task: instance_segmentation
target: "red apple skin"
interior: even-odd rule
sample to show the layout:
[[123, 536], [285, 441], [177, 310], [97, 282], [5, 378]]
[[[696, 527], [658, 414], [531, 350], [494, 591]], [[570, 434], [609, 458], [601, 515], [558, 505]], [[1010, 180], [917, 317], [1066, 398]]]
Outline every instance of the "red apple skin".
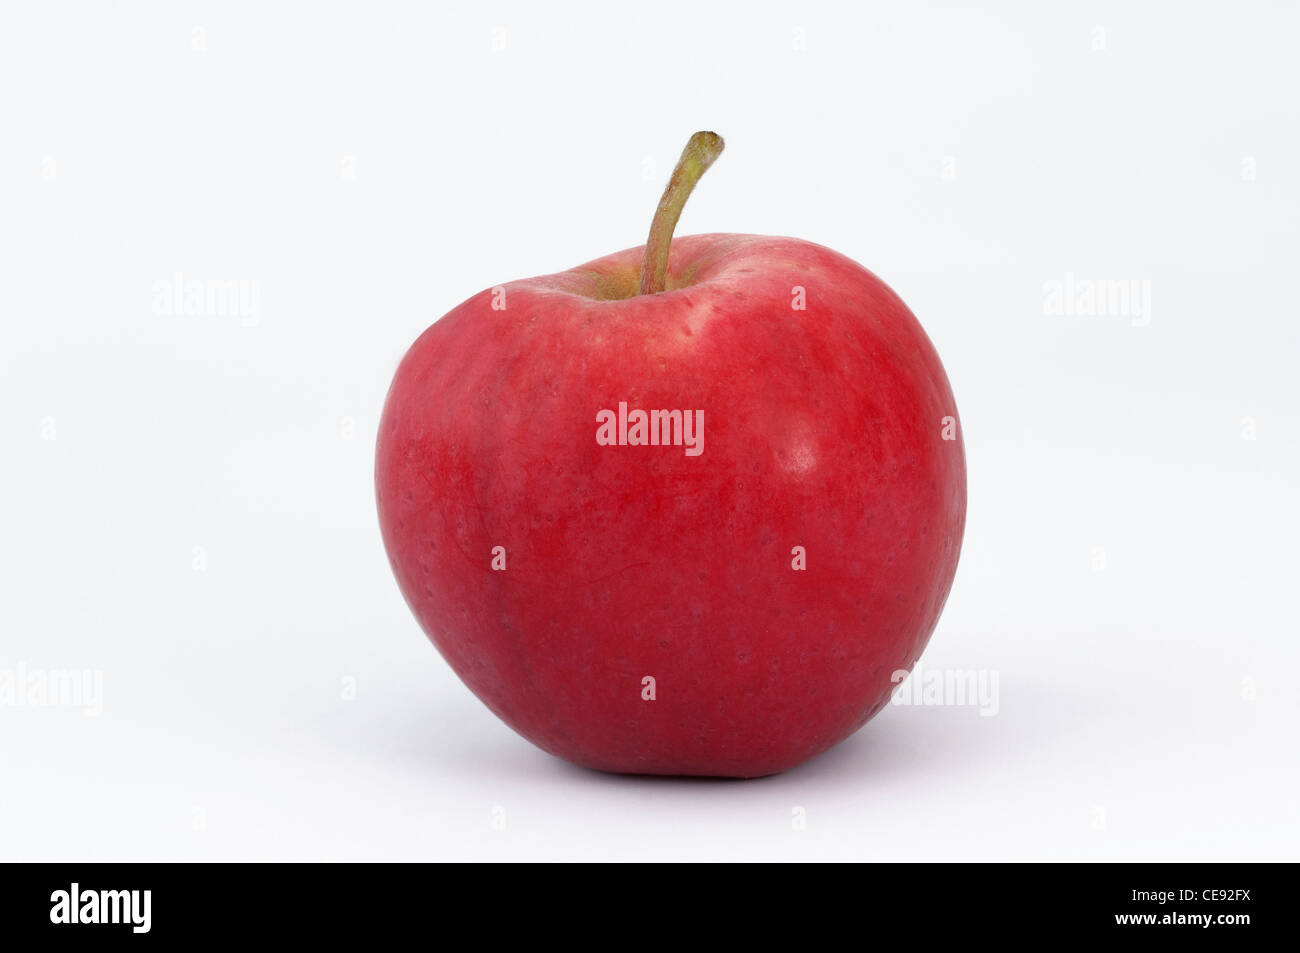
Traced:
[[[466, 685], [509, 726], [546, 751], [593, 770], [641, 774], [755, 777], [787, 770], [848, 737], [887, 703], [894, 672], [912, 668], [932, 633], [954, 577], [965, 520], [965, 463], [954, 398], [935, 349], [908, 308], [881, 280], [851, 260], [822, 246], [787, 238], [715, 234], [673, 239], [667, 292], [635, 297], [643, 250], [630, 249], [560, 274], [515, 282], [468, 299], [420, 335], [397, 369], [378, 430], [376, 481], [381, 532], [401, 591], [426, 633]], [[633, 408], [704, 410], [704, 453], [689, 457], [680, 446], [598, 446], [596, 414], [622, 402]], [[492, 569], [493, 547], [505, 547], [506, 570]], [[806, 570], [792, 569], [796, 546], [806, 550]], [[645, 677], [654, 678], [654, 700], [646, 700]], [[803, 287], [807, 309], [793, 307]]]

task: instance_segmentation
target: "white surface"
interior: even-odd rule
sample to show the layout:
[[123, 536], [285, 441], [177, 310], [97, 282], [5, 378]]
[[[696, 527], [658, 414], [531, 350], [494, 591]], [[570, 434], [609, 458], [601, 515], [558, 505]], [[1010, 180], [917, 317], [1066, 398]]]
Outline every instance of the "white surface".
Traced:
[[[1297, 859], [1296, 527], [1300, 113], [1296, 7], [1246, 2], [1208, 13], [1179, 4], [1093, 3], [1067, 13], [1024, 2], [978, 10], [875, 4], [502, 5], [420, 8], [116, 5], [5, 5], [0, 23], [0, 454], [0, 667], [102, 671], [103, 715], [68, 707], [0, 706], [0, 857], [24, 859], [392, 858]], [[964, 420], [970, 476], [969, 528], [955, 587], [923, 666], [997, 670], [1001, 710], [890, 707], [847, 743], [790, 774], [753, 783], [628, 779], [584, 773], [531, 748], [470, 696], [419, 631], [395, 587], [377, 534], [371, 484], [373, 433], [394, 363], [424, 326], [475, 291], [640, 243], [672, 161], [695, 128], [721, 131], [729, 149], [692, 198], [679, 230], [791, 234], [834, 247], [877, 271], [913, 307], [943, 355]], [[1152, 318], [1047, 315], [1045, 282], [1075, 279], [1149, 281]], [[180, 272], [186, 280], [259, 282], [260, 318], [155, 314], [154, 285]]]

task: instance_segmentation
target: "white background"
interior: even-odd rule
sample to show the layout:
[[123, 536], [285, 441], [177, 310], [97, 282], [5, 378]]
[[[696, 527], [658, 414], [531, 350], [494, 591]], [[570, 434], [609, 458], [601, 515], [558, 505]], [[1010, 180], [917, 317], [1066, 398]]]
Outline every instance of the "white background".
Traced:
[[[0, 669], [101, 671], [104, 713], [13, 703], [0, 708], [0, 858], [13, 859], [837, 858], [842, 859], [1297, 859], [1296, 527], [1300, 114], [1294, 4], [999, 5], [800, 3], [431, 5], [5, 4], [0, 32]], [[664, 181], [688, 134], [703, 127], [723, 133], [729, 148], [692, 198], [678, 230], [789, 234], [834, 247], [876, 271], [912, 306], [943, 356], [962, 413], [970, 473], [968, 530], [955, 587], [922, 666], [999, 672], [1000, 710], [891, 707], [832, 752], [782, 776], [751, 782], [633, 779], [587, 773], [540, 752], [499, 723], [456, 679], [417, 627], [396, 589], [378, 536], [372, 492], [373, 433], [395, 362], [423, 328], [475, 291], [640, 244]], [[154, 286], [183, 280], [257, 282], [259, 315], [158, 313]], [[1074, 280], [1136, 281], [1151, 292], [1151, 315], [1051, 314], [1048, 287]]]

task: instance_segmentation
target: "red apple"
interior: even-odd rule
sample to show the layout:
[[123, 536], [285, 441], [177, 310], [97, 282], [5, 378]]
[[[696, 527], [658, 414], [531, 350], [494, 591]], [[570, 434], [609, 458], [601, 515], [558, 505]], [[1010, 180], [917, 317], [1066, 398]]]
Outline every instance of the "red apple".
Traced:
[[501, 719], [541, 748], [583, 766], [612, 772], [752, 777], [789, 769], [847, 737], [887, 704], [896, 672], [910, 669], [930, 638], [955, 574], [965, 517], [965, 463], [953, 396], [935, 349], [906, 305], [876, 276], [835, 251], [796, 239], [724, 234], [671, 238], [683, 202], [723, 144], [712, 132], [693, 136], [660, 204], [648, 243], [555, 275], [511, 282], [469, 298], [422, 333], [398, 367], [379, 426], [376, 471], [379, 523], [397, 581], [416, 618], [461, 679]]

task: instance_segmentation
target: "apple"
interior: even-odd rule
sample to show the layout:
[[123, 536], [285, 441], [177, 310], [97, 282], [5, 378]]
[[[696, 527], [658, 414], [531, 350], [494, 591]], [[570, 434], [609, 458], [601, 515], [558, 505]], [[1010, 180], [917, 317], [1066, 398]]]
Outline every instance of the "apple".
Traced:
[[835, 251], [797, 239], [730, 234], [671, 237], [687, 197], [724, 145], [714, 133], [697, 133], [688, 144], [658, 207], [647, 243], [558, 274], [510, 282], [471, 297], [425, 330], [399, 364], [378, 427], [376, 471], [378, 522], [398, 585], [419, 623], [460, 678], [502, 720], [542, 749], [584, 767], [622, 773], [754, 777], [787, 770], [843, 740], [879, 711], [930, 640], [955, 573], [965, 520], [965, 461], [954, 398], [936, 351], [907, 306], [875, 275]]

